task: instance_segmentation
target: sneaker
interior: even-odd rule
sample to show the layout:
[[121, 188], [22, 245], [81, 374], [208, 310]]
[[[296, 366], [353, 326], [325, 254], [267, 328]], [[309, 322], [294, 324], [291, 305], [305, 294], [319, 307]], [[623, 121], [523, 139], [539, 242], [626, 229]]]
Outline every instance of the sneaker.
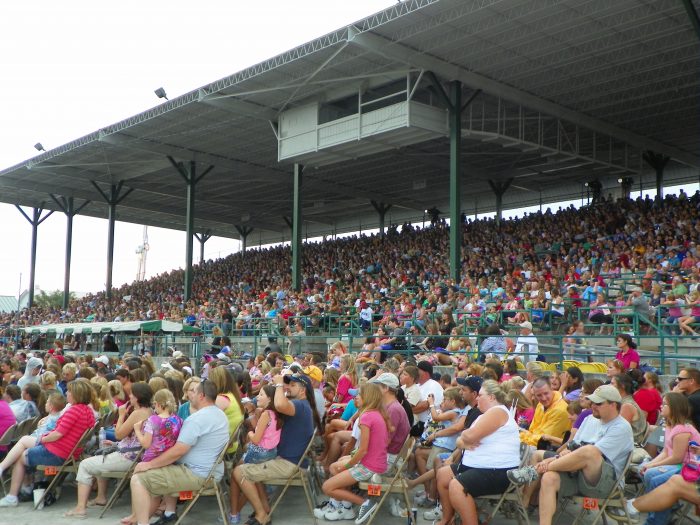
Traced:
[[435, 506], [436, 502], [430, 499], [427, 494], [423, 490], [414, 496], [414, 505], [418, 507], [431, 507]]
[[238, 514], [229, 514], [228, 517], [229, 525], [239, 525], [241, 522], [241, 518], [240, 513], [236, 513]]
[[430, 521], [434, 521], [441, 520], [443, 516], [442, 509], [440, 503], [435, 508], [424, 512], [423, 515], [424, 519]]
[[319, 505], [315, 507], [314, 512], [314, 516], [318, 519], [322, 519], [325, 517], [325, 513], [329, 510], [335, 507], [331, 501], [325, 501]]
[[365, 501], [359, 508], [357, 517], [355, 521], [355, 525], [359, 525], [363, 523], [370, 517], [372, 513], [375, 509], [377, 505], [377, 501], [371, 497]]
[[338, 507], [334, 507], [328, 510], [324, 515], [324, 519], [328, 521], [349, 520], [356, 518], [356, 513], [352, 507], [346, 507], [342, 504]]
[[539, 479], [539, 475], [536, 470], [533, 466], [526, 466], [526, 467], [509, 470], [506, 473], [508, 478], [513, 484], [517, 485], [521, 485], [528, 484]]
[[14, 507], [18, 506], [18, 500], [16, 497], [12, 498], [11, 496], [6, 496], [1, 499], [0, 500], [0, 507]]
[[152, 525], [164, 525], [172, 523], [176, 523], [178, 519], [177, 513], [173, 513], [172, 515], [168, 517], [164, 514], [156, 521], [151, 524]]
[[[628, 519], [624, 509], [617, 507], [607, 507], [605, 510], [606, 516], [614, 520], [622, 522], [627, 522]], [[639, 512], [631, 504], [631, 500], [627, 502], [627, 514], [629, 514], [629, 520], [633, 523], [637, 523], [640, 521]]]
[[395, 517], [406, 518], [408, 515], [408, 511], [401, 504], [400, 500], [397, 498], [390, 498], [390, 514]]

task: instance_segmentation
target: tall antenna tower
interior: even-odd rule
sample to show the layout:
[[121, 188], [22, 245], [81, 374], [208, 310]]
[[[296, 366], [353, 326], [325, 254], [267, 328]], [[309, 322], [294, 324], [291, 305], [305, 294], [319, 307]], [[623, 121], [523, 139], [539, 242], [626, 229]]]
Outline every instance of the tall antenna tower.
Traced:
[[138, 263], [136, 278], [136, 281], [142, 281], [145, 279], [147, 258], [147, 254], [149, 250], [148, 233], [148, 226], [143, 226], [143, 237], [142, 244], [137, 247], [136, 251]]

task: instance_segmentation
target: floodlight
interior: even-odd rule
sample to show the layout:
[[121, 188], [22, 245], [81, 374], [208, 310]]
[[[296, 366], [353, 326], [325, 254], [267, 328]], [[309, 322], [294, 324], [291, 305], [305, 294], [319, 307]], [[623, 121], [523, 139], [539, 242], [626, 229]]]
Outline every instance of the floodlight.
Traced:
[[38, 151], [45, 151], [45, 149], [41, 143], [39, 142], [37, 142], [34, 146], [34, 148]]
[[160, 87], [161, 88], [157, 88], [154, 92], [156, 94], [158, 98], [162, 98], [168, 100], [169, 100], [165, 91], [164, 88]]

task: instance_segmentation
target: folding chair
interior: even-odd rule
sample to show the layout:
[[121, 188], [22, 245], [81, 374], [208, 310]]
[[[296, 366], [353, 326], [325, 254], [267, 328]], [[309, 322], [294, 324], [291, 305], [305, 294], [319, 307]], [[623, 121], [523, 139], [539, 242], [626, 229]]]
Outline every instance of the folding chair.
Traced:
[[[480, 496], [476, 501], [483, 500], [493, 504], [495, 502], [493, 509], [483, 523], [486, 524], [490, 523], [504, 504], [508, 502], [514, 506], [516, 510], [516, 518], [519, 525], [524, 521], [528, 525], [529, 525], [529, 518], [525, 502], [523, 500], [523, 495], [524, 487], [510, 483], [507, 489], [501, 494]], [[532, 453], [532, 448], [526, 444], [520, 444], [520, 469], [529, 464]]]
[[379, 484], [368, 482], [360, 482], [359, 486], [361, 490], [369, 490], [371, 484], [374, 487], [379, 486], [381, 493], [380, 500], [373, 510], [366, 525], [371, 525], [379, 510], [388, 496], [392, 493], [403, 494], [407, 509], [412, 509], [412, 503], [409, 494], [409, 488], [407, 482], [406, 469], [408, 465], [408, 461], [416, 441], [415, 437], [409, 436], [406, 440], [396, 459], [394, 470], [394, 475], [389, 479], [382, 477], [382, 482]]
[[117, 485], [115, 489], [104, 507], [99, 517], [102, 518], [107, 510], [109, 510], [124, 491], [128, 485], [131, 477], [136, 466], [140, 461], [145, 450], [143, 448], [138, 452], [136, 457], [131, 464], [128, 470], [124, 472], [103, 472], [99, 477], [110, 479], [117, 479]]
[[[85, 445], [93, 435], [95, 428], [91, 427], [85, 431], [81, 437], [76, 443], [68, 456], [64, 462], [60, 467], [39, 465], [35, 469], [44, 471], [45, 475], [53, 477], [50, 483], [39, 500], [34, 506], [35, 510], [41, 506], [46, 496], [66, 477], [68, 473], [77, 473], [80, 460], [74, 457], [77, 451], [85, 447]], [[49, 469], [57, 469], [54, 474], [48, 474]]]
[[[594, 525], [601, 519], [605, 520], [604, 512], [607, 507], [618, 507], [624, 510], [626, 521], [619, 520], [618, 523], [626, 523], [630, 525], [634, 523], [629, 516], [626, 505], [627, 501], [625, 495], [625, 490], [624, 481], [631, 464], [632, 455], [630, 454], [627, 459], [624, 467], [614, 487], [608, 495], [602, 502], [597, 498], [591, 498], [580, 496], [573, 496], [564, 499], [583, 505], [572, 525], [576, 525], [582, 521], [586, 510], [597, 511], [590, 525]], [[563, 512], [566, 506], [566, 501], [561, 506], [561, 512]]]
[[[0, 446], [4, 446], [9, 448], [14, 441], [17, 434], [18, 424], [12, 424], [3, 434], [0, 438]], [[6, 486], [7, 480], [0, 474], [0, 483], [2, 487], [4, 494], [7, 495]]]
[[226, 452], [239, 436], [239, 430], [232, 434], [224, 447], [219, 454], [200, 489], [194, 494], [191, 500], [186, 504], [175, 525], [180, 525], [182, 521], [192, 508], [201, 496], [205, 496], [216, 495], [217, 501], [222, 519], [224, 524], [228, 523], [228, 518], [224, 502], [223, 493], [220, 483], [224, 481], [225, 475], [218, 483], [215, 479], [216, 470], [218, 465], [223, 465], [224, 459]]
[[[317, 520], [314, 514], [314, 503], [312, 498], [311, 487], [312, 481], [309, 479], [311, 467], [313, 464], [313, 459], [310, 454], [317, 431], [315, 430], [292, 475], [286, 479], [271, 480], [263, 482], [265, 485], [278, 486], [283, 486], [282, 491], [271, 506], [270, 517], [282, 500], [286, 492], [290, 486], [302, 486], [306, 497], [310, 512], [316, 525]], [[304, 469], [303, 463], [306, 458], [309, 462], [309, 466]]]

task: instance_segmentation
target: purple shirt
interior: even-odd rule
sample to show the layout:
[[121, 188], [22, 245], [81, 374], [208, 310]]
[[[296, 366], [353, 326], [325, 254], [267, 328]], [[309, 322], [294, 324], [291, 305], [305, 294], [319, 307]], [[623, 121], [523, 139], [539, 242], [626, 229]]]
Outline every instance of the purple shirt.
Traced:
[[407, 414], [403, 407], [399, 402], [394, 400], [390, 404], [386, 406], [387, 413], [394, 429], [390, 435], [390, 439], [387, 452], [390, 454], [398, 454], [400, 451], [410, 431], [410, 425]]
[[[0, 399], [0, 437], [4, 434], [6, 430], [16, 423], [16, 419], [14, 414], [9, 405], [6, 401]], [[9, 447], [5, 446], [0, 447], [0, 451], [7, 451]]]
[[177, 441], [183, 423], [181, 418], [176, 415], [172, 415], [164, 419], [156, 415], [152, 415], [146, 421], [143, 432], [152, 434], [152, 441], [150, 446], [144, 453], [142, 460], [144, 462], [148, 462], [154, 459], [173, 446]]
[[590, 415], [592, 414], [592, 410], [588, 409], [585, 409], [580, 413], [572, 427], [577, 429], [580, 428], [581, 424], [582, 424], [584, 419]]

